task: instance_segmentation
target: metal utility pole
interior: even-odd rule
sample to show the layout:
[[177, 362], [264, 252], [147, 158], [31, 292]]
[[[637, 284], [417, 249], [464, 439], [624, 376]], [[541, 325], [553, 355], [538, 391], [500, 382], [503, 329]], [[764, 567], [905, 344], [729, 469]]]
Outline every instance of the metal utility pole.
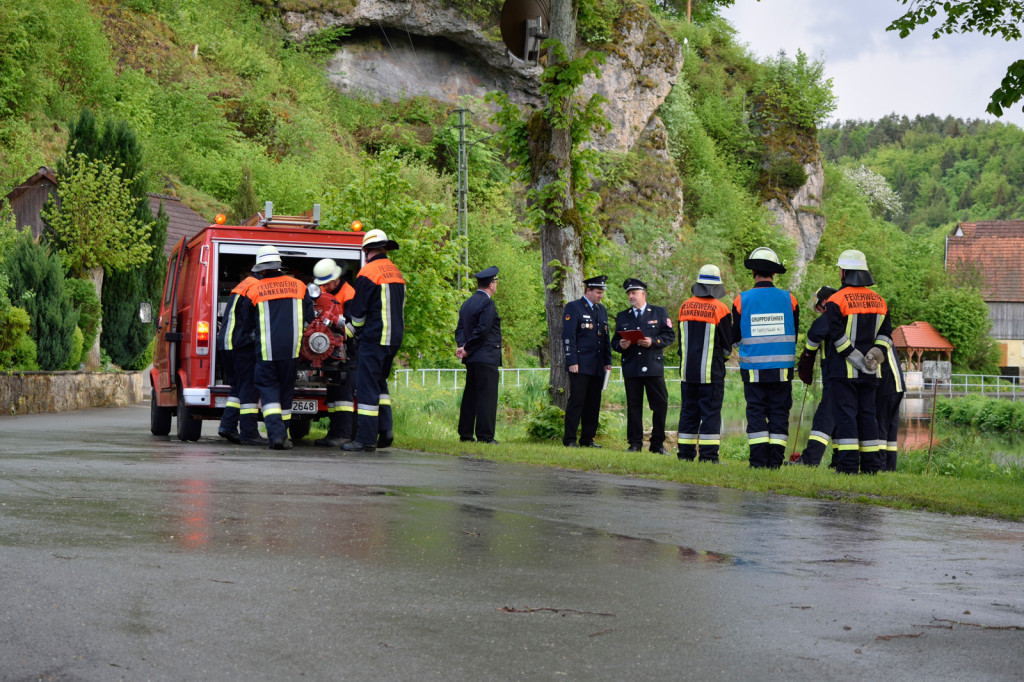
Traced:
[[[458, 225], [458, 235], [465, 237], [464, 264], [468, 271], [469, 253], [467, 211], [468, 179], [468, 148], [466, 142], [466, 123], [465, 116], [467, 109], [458, 109], [459, 120], [458, 171], [458, 197], [457, 201]], [[458, 285], [461, 289], [462, 274], [460, 270], [457, 277]]]

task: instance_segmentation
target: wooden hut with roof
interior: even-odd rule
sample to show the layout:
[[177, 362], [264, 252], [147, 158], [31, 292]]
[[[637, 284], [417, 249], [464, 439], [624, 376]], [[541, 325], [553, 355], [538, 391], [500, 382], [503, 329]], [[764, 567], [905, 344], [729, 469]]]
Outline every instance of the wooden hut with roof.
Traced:
[[927, 322], [921, 321], [907, 325], [901, 326], [894, 330], [892, 336], [893, 344], [908, 371], [920, 371], [922, 361], [926, 359], [925, 353], [936, 353], [936, 359], [951, 361], [951, 354], [955, 347]]

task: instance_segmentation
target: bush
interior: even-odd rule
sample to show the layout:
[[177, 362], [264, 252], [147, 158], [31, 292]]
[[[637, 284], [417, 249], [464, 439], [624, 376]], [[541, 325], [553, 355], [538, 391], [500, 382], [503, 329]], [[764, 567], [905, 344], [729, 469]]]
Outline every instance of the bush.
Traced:
[[560, 408], [554, 405], [549, 405], [526, 416], [526, 427], [527, 435], [533, 440], [542, 441], [561, 440], [565, 430], [565, 412]]
[[83, 352], [83, 333], [77, 325], [72, 338], [71, 351], [68, 360], [61, 369], [64, 370], [78, 370], [80, 365], [81, 359]]
[[9, 282], [5, 275], [0, 272], [0, 370], [29, 369], [37, 369], [35, 344], [29, 335], [30, 323], [30, 318], [26, 310], [11, 305], [6, 292]]
[[35, 243], [29, 235], [22, 235], [15, 243], [13, 251], [5, 257], [4, 266], [10, 281], [11, 303], [24, 308], [30, 317], [30, 333], [37, 345], [37, 358], [40, 368], [47, 370], [55, 370], [64, 366], [71, 353], [72, 340], [79, 316], [70, 297], [65, 290], [63, 272], [59, 258], [49, 252], [44, 245]]
[[79, 314], [78, 327], [82, 336], [82, 349], [87, 352], [95, 343], [101, 317], [101, 308], [99, 299], [96, 295], [93, 284], [89, 281], [73, 278], [65, 280], [65, 288]]

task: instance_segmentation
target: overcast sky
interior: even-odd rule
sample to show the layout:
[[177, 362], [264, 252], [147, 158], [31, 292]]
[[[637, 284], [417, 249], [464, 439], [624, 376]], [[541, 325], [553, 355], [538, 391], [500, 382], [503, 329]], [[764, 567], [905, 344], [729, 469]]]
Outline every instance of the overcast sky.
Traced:
[[998, 87], [1009, 63], [1024, 57], [1024, 43], [1008, 43], [999, 38], [980, 35], [947, 35], [933, 41], [930, 26], [920, 27], [904, 40], [885, 27], [906, 10], [898, 0], [738, 0], [721, 14], [737, 29], [738, 39], [760, 58], [771, 56], [783, 49], [792, 57], [799, 48], [812, 58], [824, 58], [826, 76], [833, 79], [833, 91], [839, 101], [833, 119], [877, 119], [893, 112], [912, 117], [917, 114], [953, 115], [965, 119], [999, 120], [1024, 127], [1024, 117], [1020, 102], [997, 119], [984, 112], [992, 92]]

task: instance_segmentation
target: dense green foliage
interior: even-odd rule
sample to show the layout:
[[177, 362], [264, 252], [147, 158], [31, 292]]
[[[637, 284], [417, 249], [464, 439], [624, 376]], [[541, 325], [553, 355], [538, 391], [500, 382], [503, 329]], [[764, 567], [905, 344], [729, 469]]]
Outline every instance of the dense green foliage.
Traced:
[[7, 292], [10, 284], [7, 275], [0, 271], [0, 370], [30, 370], [37, 369], [36, 358], [36, 345], [29, 333], [31, 323], [28, 313], [24, 309], [12, 305]]
[[1024, 433], [1024, 403], [1018, 401], [978, 396], [968, 396], [963, 398], [951, 399], [940, 399], [935, 408], [935, 416], [958, 426], [969, 426], [987, 432], [1007, 432]]
[[848, 165], [863, 165], [884, 176], [899, 196], [903, 206], [903, 213], [889, 218], [906, 230], [944, 228], [956, 221], [1003, 220], [1024, 218], [1024, 131], [1014, 126], [976, 120], [966, 121], [950, 117], [918, 116], [913, 119], [894, 115], [875, 121], [850, 121], [832, 124], [817, 133], [823, 155], [828, 159]]
[[37, 345], [37, 360], [40, 368], [47, 370], [59, 370], [66, 364], [71, 354], [73, 338], [79, 316], [70, 297], [64, 289], [64, 277], [60, 259], [43, 244], [36, 243], [27, 235], [22, 235], [15, 243], [11, 252], [4, 257], [4, 272], [9, 280], [10, 302], [27, 312], [30, 322], [30, 333]]

